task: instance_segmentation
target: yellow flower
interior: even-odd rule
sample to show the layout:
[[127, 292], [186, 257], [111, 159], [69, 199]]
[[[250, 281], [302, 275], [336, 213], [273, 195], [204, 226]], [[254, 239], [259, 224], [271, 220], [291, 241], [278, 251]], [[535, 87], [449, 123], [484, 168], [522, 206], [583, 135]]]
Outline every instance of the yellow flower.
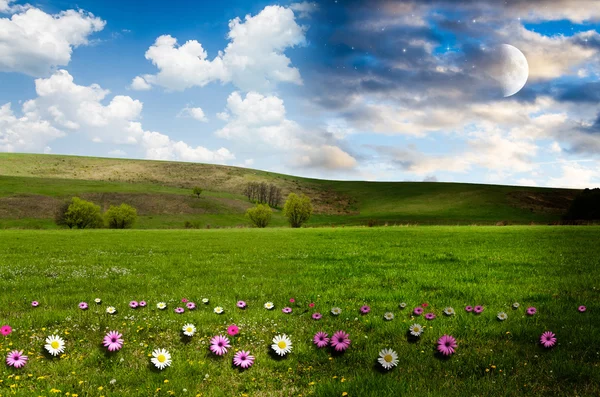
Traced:
[[343, 396], [348, 396], [348, 393], [347, 392], [343, 392], [342, 395]]
[[99, 389], [97, 390], [102, 391], [103, 390], [103, 386], [101, 386], [97, 388]]
[[168, 383], [169, 381], [170, 380], [166, 379], [165, 378], [164, 383]]
[[315, 384], [314, 380], [313, 382], [310, 382], [309, 385], [310, 386], [316, 385]]

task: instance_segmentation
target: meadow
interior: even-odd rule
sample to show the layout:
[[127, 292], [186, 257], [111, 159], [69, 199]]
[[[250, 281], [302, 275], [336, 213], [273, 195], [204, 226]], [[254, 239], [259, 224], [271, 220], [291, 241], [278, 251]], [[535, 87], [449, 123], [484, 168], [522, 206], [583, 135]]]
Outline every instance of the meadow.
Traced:
[[[278, 229], [182, 230], [4, 230], [0, 235], [0, 325], [11, 325], [12, 334], [0, 337], [1, 351], [22, 350], [30, 357], [27, 365], [20, 369], [0, 365], [0, 396], [318, 396], [483, 395], [488, 396], [557, 395], [591, 396], [600, 394], [600, 319], [600, 258], [598, 246], [600, 227], [527, 226], [473, 227], [420, 226], [409, 227]], [[318, 330], [332, 334], [340, 329], [350, 333], [351, 345], [343, 354], [316, 348], [311, 339]], [[232, 340], [232, 351], [219, 358], [208, 350], [208, 339], [225, 331], [233, 323], [241, 330]], [[45, 337], [55, 333], [66, 339], [66, 354], [52, 358], [43, 349]], [[269, 350], [274, 335], [286, 333], [293, 342], [293, 351], [282, 359]], [[454, 335], [458, 344], [455, 354], [445, 359], [436, 354], [435, 343], [442, 334]], [[100, 342], [109, 329], [121, 332], [126, 343], [120, 351], [109, 354]], [[150, 355], [155, 348], [166, 348], [172, 355], [173, 365], [159, 372], [150, 362]], [[235, 349], [249, 350], [256, 358], [254, 365], [243, 372], [231, 365]], [[400, 355], [397, 367], [385, 372], [376, 361], [382, 348], [392, 348]], [[558, 342], [552, 349], [543, 348], [538, 341], [543, 331], [555, 332]], [[177, 315], [174, 310], [184, 298], [197, 303], [197, 308]], [[411, 313], [423, 304], [438, 317], [430, 321]], [[408, 338], [408, 327], [416, 322], [426, 327], [419, 339]], [[188, 340], [180, 332], [185, 323], [195, 324], [198, 332]], [[464, 312], [467, 305], [484, 305], [480, 315]], [[130, 300], [149, 302], [146, 308], [128, 308]], [[445, 316], [442, 311], [449, 305], [457, 311], [454, 316]], [[534, 317], [524, 314], [529, 305], [538, 308]], [[343, 310], [339, 317], [329, 314], [334, 305]], [[362, 305], [370, 305], [370, 314], [359, 314]], [[247, 301], [246, 310], [235, 307], [238, 300]], [[385, 311], [396, 315], [390, 322], [383, 319]], [[107, 306], [116, 306], [117, 314], [106, 314]], [[496, 316], [502, 310], [509, 318], [500, 322]], [[271, 300], [275, 310], [266, 310], [262, 305]], [[156, 309], [157, 302], [167, 302], [165, 311]], [[219, 305], [226, 311], [219, 316], [212, 310]], [[315, 311], [323, 314], [321, 321], [310, 318]], [[86, 311], [77, 307], [81, 301], [91, 305]], [[290, 315], [280, 311], [286, 305], [294, 309]], [[577, 311], [579, 305], [588, 307], [585, 313]]]

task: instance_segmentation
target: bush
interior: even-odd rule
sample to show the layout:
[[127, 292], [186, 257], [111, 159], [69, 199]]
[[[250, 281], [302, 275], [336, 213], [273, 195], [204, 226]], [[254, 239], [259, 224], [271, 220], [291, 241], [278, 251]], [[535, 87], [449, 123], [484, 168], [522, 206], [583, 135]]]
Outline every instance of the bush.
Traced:
[[74, 196], [68, 206], [67, 210], [64, 214], [63, 223], [71, 228], [75, 227], [79, 229], [90, 228], [100, 228], [103, 224], [103, 220], [99, 206], [87, 201], [86, 201]]
[[112, 229], [120, 229], [131, 228], [137, 219], [137, 210], [133, 207], [124, 203], [119, 206], [113, 206], [111, 205], [104, 215], [107, 226]]
[[567, 213], [562, 219], [566, 221], [583, 220], [600, 220], [600, 188], [596, 188], [592, 189], [586, 189], [577, 196], [573, 201]]
[[66, 214], [71, 203], [71, 201], [64, 201], [56, 211], [55, 214], [54, 218], [56, 225], [61, 226], [67, 226], [71, 229], [74, 225], [71, 223], [67, 223]]
[[197, 186], [193, 188], [193, 194], [197, 196], [199, 198], [201, 194], [203, 191], [203, 189]]
[[265, 228], [269, 224], [271, 220], [272, 212], [271, 208], [267, 205], [259, 204], [255, 207], [247, 210], [246, 215], [250, 220], [254, 226], [261, 228]]
[[309, 220], [311, 215], [312, 215], [313, 209], [310, 198], [304, 194], [300, 197], [294, 193], [290, 193], [284, 205], [284, 214], [288, 219], [289, 224], [293, 228], [299, 228], [303, 224]]

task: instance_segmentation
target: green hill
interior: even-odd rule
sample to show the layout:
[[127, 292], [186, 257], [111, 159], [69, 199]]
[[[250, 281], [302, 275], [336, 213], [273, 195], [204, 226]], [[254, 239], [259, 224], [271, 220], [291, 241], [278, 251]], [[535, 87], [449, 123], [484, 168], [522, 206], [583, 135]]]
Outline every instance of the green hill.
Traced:
[[[516, 224], [557, 222], [577, 194], [578, 190], [453, 183], [413, 182], [374, 182], [318, 180], [236, 167], [191, 163], [49, 155], [0, 153], [0, 228], [54, 228], [53, 215], [57, 207], [66, 199], [76, 195], [94, 202], [105, 208], [112, 204], [128, 203], [136, 207], [140, 216], [137, 228], [182, 228], [185, 221], [198, 222], [201, 227], [231, 227], [248, 225], [243, 213], [252, 205], [242, 193], [248, 182], [265, 182], [277, 184], [287, 196], [288, 192], [304, 193], [311, 197], [315, 206], [315, 214], [308, 225], [315, 226], [327, 225], [406, 224], [495, 224], [500, 221]], [[285, 226], [285, 220], [278, 209], [273, 218], [272, 226]], [[190, 194], [193, 186], [202, 186], [205, 190], [200, 199]]]

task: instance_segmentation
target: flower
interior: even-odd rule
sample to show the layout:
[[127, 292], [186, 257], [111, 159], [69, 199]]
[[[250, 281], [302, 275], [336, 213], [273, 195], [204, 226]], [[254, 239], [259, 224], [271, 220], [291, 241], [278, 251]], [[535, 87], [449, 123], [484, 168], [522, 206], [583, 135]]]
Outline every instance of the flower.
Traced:
[[465, 307], [465, 311], [467, 312], [471, 312], [473, 311], [473, 307], [469, 305]]
[[278, 335], [273, 338], [271, 347], [278, 355], [283, 356], [288, 353], [292, 351], [292, 343], [287, 335], [283, 334], [284, 335]]
[[288, 307], [286, 307], [282, 309], [282, 312], [286, 314], [292, 313], [292, 308]]
[[444, 335], [437, 341], [438, 347], [437, 345], [437, 350], [441, 353], [446, 356], [448, 356], [454, 353], [457, 346], [456, 339], [453, 337], [449, 335]]
[[391, 312], [386, 312], [383, 317], [384, 317], [385, 320], [390, 321], [394, 319], [394, 314]]
[[547, 331], [542, 334], [540, 338], [540, 342], [545, 348], [549, 348], [553, 347], [556, 343], [557, 339], [554, 333], [550, 332], [551, 331]]
[[425, 302], [426, 303], [422, 303], [421, 306], [421, 307], [425, 308], [429, 306], [429, 304]]
[[421, 325], [415, 323], [409, 327], [410, 333], [412, 335], [418, 337], [421, 335], [424, 329], [423, 328]]
[[215, 307], [213, 311], [215, 311], [213, 312], [217, 314], [221, 314], [225, 311], [224, 310], [222, 307], [218, 306], [216, 307]]
[[578, 311], [581, 312], [585, 312], [586, 310], [586, 306], [585, 306], [582, 305], [578, 307]]
[[181, 301], [183, 303], [187, 303], [188, 301], [188, 299], [184, 298], [182, 298]]
[[363, 314], [365, 314], [369, 313], [371, 309], [370, 308], [368, 305], [365, 305], [360, 308], [360, 312]]
[[413, 311], [414, 314], [418, 316], [422, 314], [423, 313], [423, 309], [420, 307], [416, 307]]
[[312, 315], [312, 319], [316, 320], [320, 320], [322, 317], [323, 316], [319, 313], [317, 312], [313, 314]]
[[342, 310], [338, 307], [334, 307], [331, 309], [331, 313], [336, 316], [342, 313]]
[[378, 361], [383, 367], [384, 369], [388, 370], [397, 365], [398, 363], [398, 356], [396, 352], [391, 349], [384, 349], [380, 351]]
[[85, 310], [88, 309], [88, 304], [85, 302], [80, 302], [78, 306], [81, 310]]
[[318, 348], [322, 348], [328, 345], [330, 340], [327, 333], [321, 331], [317, 333], [316, 333], [313, 338], [313, 343], [316, 344]]
[[251, 355], [249, 351], [243, 351], [243, 350], [238, 352], [234, 355], [233, 360], [234, 365], [241, 367], [245, 369], [249, 368], [253, 363], [255, 359], [255, 357]]
[[23, 355], [23, 351], [14, 350], [9, 353], [6, 358], [6, 362], [8, 366], [13, 366], [11, 367], [19, 368], [24, 367], [28, 360], [28, 356]]
[[516, 303], [513, 303], [512, 307], [515, 309], [519, 308], [520, 304], [518, 302], [514, 302]]
[[139, 305], [137, 301], [130, 301], [129, 306], [134, 309], [138, 307]]
[[537, 309], [534, 307], [528, 307], [526, 311], [527, 315], [532, 316], [537, 312]]
[[426, 319], [428, 320], [432, 320], [436, 317], [434, 313], [427, 313], [425, 316]]
[[408, 305], [404, 302], [403, 302], [399, 304], [399, 308], [403, 309]]
[[247, 306], [246, 302], [241, 300], [237, 302], [237, 307], [241, 309], [245, 309]]
[[99, 298], [95, 298], [94, 301], [96, 304], [101, 304], [102, 300]]
[[313, 302], [312, 302], [308, 304], [309, 308], [314, 308], [315, 307], [315, 303]]
[[51, 355], [56, 356], [60, 353], [64, 353], [64, 349], [65, 343], [63, 339], [57, 335], [53, 335], [51, 336], [46, 338], [46, 343], [45, 348]]
[[183, 333], [185, 336], [192, 337], [196, 331], [196, 327], [193, 324], [189, 323], [187, 324], [185, 324], [182, 328]]
[[227, 349], [231, 347], [228, 338], [227, 338], [223, 336], [219, 335], [214, 337], [210, 340], [210, 350], [215, 354], [219, 356], [221, 356], [227, 353]]
[[342, 331], [337, 331], [332, 337], [330, 342], [332, 347], [337, 351], [345, 351], [350, 345], [351, 340], [350, 342], [349, 336], [346, 332]]
[[107, 306], [106, 312], [109, 314], [115, 314], [117, 311], [115, 307], [109, 306], [108, 308]]
[[185, 308], [184, 310], [182, 307], [178, 307], [174, 309], [174, 312], [178, 314], [181, 314], [185, 312]]
[[140, 301], [139, 304], [140, 307], [145, 307], [147, 306], [147, 302], [145, 301]]
[[0, 334], [3, 334], [1, 335], [6, 336], [12, 333], [12, 329], [9, 325], [5, 325], [0, 328]]
[[39, 302], [37, 301], [32, 301], [31, 305], [33, 306], [31, 307], [37, 307], [39, 306]]
[[501, 321], [503, 321], [507, 319], [508, 317], [506, 313], [504, 312], [500, 312], [497, 314], [497, 318]]
[[189, 310], [194, 310], [196, 308], [196, 304], [193, 302], [188, 302], [187, 301], [186, 306], [188, 309]]
[[227, 328], [227, 332], [230, 336], [234, 336], [238, 334], [239, 333], [239, 329], [234, 323]]
[[207, 298], [203, 298], [202, 301], [203, 304], [207, 304], [209, 303], [209, 299]]
[[272, 310], [274, 308], [274, 304], [271, 302], [267, 302], [264, 304], [264, 308], [268, 310]]
[[289, 302], [291, 303], [295, 303], [295, 299], [294, 298], [290, 298]]
[[448, 315], [446, 316], [451, 316], [455, 314], [455, 310], [451, 307], [447, 307], [445, 308], [444, 309], [444, 314]]
[[123, 345], [123, 340], [122, 337], [124, 336], [116, 331], [109, 331], [111, 332], [107, 333], [103, 340], [103, 345], [108, 348], [109, 351], [114, 352], [112, 351], [117, 351], [121, 349]]
[[170, 353], [167, 350], [163, 349], [156, 349], [152, 352], [152, 356], [151, 361], [159, 370], [163, 370], [166, 367], [170, 366], [172, 362]]
[[479, 314], [483, 312], [484, 310], [483, 306], [479, 305], [478, 305], [474, 307], [473, 311], [475, 314]]
[[158, 304], [156, 305], [159, 310], [163, 310], [166, 309], [167, 305], [165, 302], [158, 302], [160, 303], [156, 303]]

